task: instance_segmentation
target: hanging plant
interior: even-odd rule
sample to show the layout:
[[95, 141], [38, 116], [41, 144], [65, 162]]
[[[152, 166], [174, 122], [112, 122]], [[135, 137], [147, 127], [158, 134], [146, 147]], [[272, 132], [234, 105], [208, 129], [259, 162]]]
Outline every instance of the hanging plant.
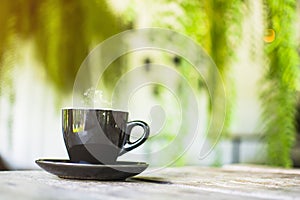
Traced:
[[297, 83], [299, 79], [299, 55], [297, 51], [297, 42], [295, 42], [295, 30], [294, 26], [296, 13], [296, 0], [291, 0], [285, 1], [281, 0], [277, 1], [273, 0], [265, 0], [266, 21], [267, 21], [266, 27], [269, 31], [268, 35], [265, 39], [265, 52], [268, 60], [267, 65], [268, 67], [264, 76], [264, 85], [266, 88], [262, 91], [261, 96], [263, 111], [262, 115], [264, 124], [264, 129], [263, 133], [267, 144], [267, 163], [271, 165], [290, 167], [292, 164], [290, 154], [295, 138], [296, 133], [295, 124], [296, 102], [296, 97]]
[[[220, 121], [224, 121], [224, 125], [222, 133], [224, 136], [228, 136], [228, 130], [231, 120], [231, 116], [233, 112], [233, 107], [235, 96], [235, 90], [232, 77], [230, 77], [231, 65], [234, 59], [234, 50], [237, 46], [241, 38], [241, 31], [246, 4], [241, 0], [219, 0], [199, 1], [195, 0], [193, 1], [179, 1], [177, 2], [180, 9], [173, 9], [174, 12], [167, 10], [160, 13], [160, 16], [155, 25], [167, 27], [177, 31], [182, 32], [190, 37], [199, 43], [213, 60], [217, 67], [218, 71], [214, 68], [210, 68], [210, 76], [207, 84], [212, 89], [210, 99], [209, 111], [212, 111], [211, 107], [214, 107], [216, 116], [214, 116], [215, 120]], [[181, 73], [192, 82], [194, 87], [202, 87], [199, 89], [203, 89], [203, 80], [199, 77], [195, 77], [195, 73], [189, 68], [187, 69], [182, 65], [180, 69]], [[225, 119], [222, 119], [221, 109], [223, 110], [218, 99], [222, 98], [224, 88], [226, 92], [226, 115]], [[218, 137], [219, 133], [212, 127], [209, 137], [214, 138]], [[223, 82], [218, 82], [216, 76], [221, 75]], [[169, 24], [171, 15], [175, 19], [173, 24]], [[171, 4], [175, 3], [172, 1], [165, 1]]]
[[[18, 44], [14, 45], [12, 50], [9, 40], [12, 36], [16, 36], [16, 41], [34, 41], [36, 57], [42, 64], [47, 75], [48, 80], [54, 85], [58, 92], [64, 93], [72, 91], [73, 83], [77, 72], [82, 62], [94, 45], [99, 43], [109, 37], [120, 32], [125, 26], [112, 12], [105, 1], [97, 0], [88, 1], [82, 0], [75, 1], [63, 0], [43, 0], [39, 1], [33, 0], [18, 0], [14, 1], [3, 1], [0, 8], [0, 24], [2, 28], [0, 35], [0, 76], [2, 67], [8, 67], [4, 65], [5, 56], [8, 56], [18, 49]], [[111, 73], [107, 73], [106, 76], [111, 76]], [[117, 71], [121, 68], [113, 68]], [[107, 81], [108, 85], [111, 81]]]
[[[228, 130], [234, 108], [235, 94], [235, 89], [233, 80], [230, 75], [231, 67], [230, 67], [234, 60], [235, 50], [238, 45], [241, 38], [242, 26], [245, 9], [245, 3], [241, 0], [231, 0], [227, 1], [221, 0], [212, 0], [205, 3], [206, 16], [207, 16], [208, 31], [206, 49], [216, 65], [219, 71], [212, 69], [210, 71], [210, 78], [209, 83], [211, 88], [213, 88], [211, 95], [212, 97], [210, 104], [210, 108], [214, 107], [217, 111], [215, 112], [218, 113], [220, 101], [217, 99], [222, 98], [222, 92], [220, 91], [225, 89], [226, 107], [226, 112], [225, 119], [221, 119], [218, 115], [215, 120], [224, 121], [224, 126], [222, 132], [222, 136], [228, 136], [229, 134]], [[211, 133], [211, 138], [217, 137], [218, 133], [213, 129]], [[219, 72], [224, 82], [218, 82], [216, 77]]]

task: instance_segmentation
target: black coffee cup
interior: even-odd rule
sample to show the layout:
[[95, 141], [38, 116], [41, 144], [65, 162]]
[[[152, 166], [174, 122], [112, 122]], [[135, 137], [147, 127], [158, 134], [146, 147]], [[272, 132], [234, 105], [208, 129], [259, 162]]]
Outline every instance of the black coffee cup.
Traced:
[[[97, 164], [114, 164], [119, 156], [139, 146], [145, 142], [149, 135], [149, 127], [144, 121], [132, 121], [128, 122], [128, 112], [112, 110], [94, 109], [72, 109], [62, 109], [62, 126], [64, 141], [71, 161], [75, 162]], [[140, 138], [133, 142], [130, 141], [130, 135], [132, 130], [135, 126], [139, 126], [143, 128], [144, 132]]]

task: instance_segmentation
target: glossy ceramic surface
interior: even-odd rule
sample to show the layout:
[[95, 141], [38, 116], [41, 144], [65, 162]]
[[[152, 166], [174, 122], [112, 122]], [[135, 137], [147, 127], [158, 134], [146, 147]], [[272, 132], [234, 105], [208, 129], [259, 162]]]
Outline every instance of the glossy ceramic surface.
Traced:
[[[139, 121], [134, 121], [128, 122], [128, 113], [123, 111], [92, 109], [62, 109], [62, 128], [64, 139], [71, 162], [81, 162], [83, 161], [94, 164], [114, 164], [119, 156], [137, 147], [145, 142], [149, 135], [149, 127], [145, 122]], [[140, 138], [134, 142], [130, 142], [130, 133], [134, 126], [139, 126], [143, 128], [144, 132]]]
[[132, 162], [118, 161], [112, 165], [93, 164], [73, 163], [69, 160], [51, 159], [39, 159], [34, 162], [38, 165], [44, 170], [61, 178], [72, 179], [93, 180], [110, 181], [125, 180], [125, 179], [139, 174], [145, 170], [148, 166], [148, 164], [141, 162]]

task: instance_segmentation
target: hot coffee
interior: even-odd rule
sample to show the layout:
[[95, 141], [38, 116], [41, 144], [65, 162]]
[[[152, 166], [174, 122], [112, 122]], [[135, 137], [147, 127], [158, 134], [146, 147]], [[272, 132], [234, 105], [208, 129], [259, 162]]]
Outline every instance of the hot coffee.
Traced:
[[[92, 109], [62, 109], [62, 125], [64, 140], [71, 162], [82, 162], [96, 164], [100, 163], [105, 164], [112, 164], [116, 162], [117, 157], [139, 146], [145, 142], [149, 135], [149, 127], [144, 121], [134, 121], [128, 122], [128, 112], [112, 110]], [[129, 141], [132, 127], [139, 126], [144, 129], [144, 133], [139, 139], [134, 142]]]

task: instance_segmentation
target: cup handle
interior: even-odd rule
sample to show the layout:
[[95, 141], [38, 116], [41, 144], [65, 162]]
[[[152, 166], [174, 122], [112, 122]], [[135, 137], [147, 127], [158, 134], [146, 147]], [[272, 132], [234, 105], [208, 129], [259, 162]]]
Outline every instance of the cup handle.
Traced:
[[[127, 152], [139, 146], [145, 142], [149, 136], [150, 130], [149, 126], [145, 123], [146, 122], [135, 120], [137, 121], [133, 121], [127, 122], [126, 126], [125, 137], [123, 147], [119, 154], [119, 156], [122, 155]], [[139, 126], [143, 128], [144, 129], [144, 133], [143, 134], [140, 138], [133, 142], [130, 142], [130, 137], [132, 129], [136, 126]]]

